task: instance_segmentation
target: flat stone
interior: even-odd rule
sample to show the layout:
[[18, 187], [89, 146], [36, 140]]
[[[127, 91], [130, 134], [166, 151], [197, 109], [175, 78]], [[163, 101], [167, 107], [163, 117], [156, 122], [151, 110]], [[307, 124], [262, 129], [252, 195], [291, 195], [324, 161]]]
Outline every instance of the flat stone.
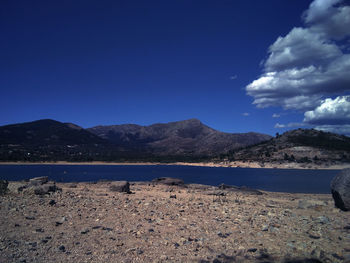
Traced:
[[32, 178], [29, 180], [29, 184], [32, 186], [35, 186], [42, 185], [48, 182], [48, 176], [41, 176], [43, 177], [38, 177]]
[[167, 177], [159, 177], [161, 178], [156, 178], [151, 181], [154, 183], [159, 183], [167, 185], [175, 185], [180, 186], [184, 185], [184, 181], [182, 179]]
[[118, 181], [116, 182], [112, 182], [114, 183], [110, 185], [109, 190], [113, 192], [120, 192], [131, 193], [130, 189], [130, 185], [128, 181]]

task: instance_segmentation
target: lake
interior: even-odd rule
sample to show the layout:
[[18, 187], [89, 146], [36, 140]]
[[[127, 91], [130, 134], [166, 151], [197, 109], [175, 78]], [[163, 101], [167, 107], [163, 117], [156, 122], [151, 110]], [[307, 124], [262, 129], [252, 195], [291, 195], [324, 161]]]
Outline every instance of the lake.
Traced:
[[17, 181], [39, 176], [49, 176], [50, 179], [59, 182], [73, 182], [96, 181], [103, 179], [108, 180], [149, 181], [155, 178], [160, 177], [174, 177], [183, 179], [187, 183], [196, 183], [217, 186], [222, 183], [230, 185], [242, 186], [269, 191], [297, 193], [330, 193], [330, 183], [332, 179], [339, 171], [337, 170], [309, 170], [287, 169], [222, 168], [212, 167], [202, 167], [166, 165], [137, 165], [133, 166], [127, 165], [0, 165], [0, 179]]

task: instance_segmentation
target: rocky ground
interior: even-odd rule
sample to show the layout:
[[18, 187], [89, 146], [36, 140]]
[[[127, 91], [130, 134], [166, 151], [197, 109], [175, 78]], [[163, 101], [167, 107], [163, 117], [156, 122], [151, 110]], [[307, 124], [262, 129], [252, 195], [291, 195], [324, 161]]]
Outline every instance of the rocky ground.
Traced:
[[111, 182], [56, 184], [62, 191], [44, 195], [37, 195], [28, 190], [17, 192], [22, 182], [10, 182], [8, 193], [0, 197], [0, 262], [203, 262], [350, 262], [350, 214], [335, 208], [331, 195], [295, 194], [263, 192], [245, 192], [229, 189], [224, 190], [200, 185], [176, 186], [148, 183], [131, 183], [129, 194], [112, 191]]

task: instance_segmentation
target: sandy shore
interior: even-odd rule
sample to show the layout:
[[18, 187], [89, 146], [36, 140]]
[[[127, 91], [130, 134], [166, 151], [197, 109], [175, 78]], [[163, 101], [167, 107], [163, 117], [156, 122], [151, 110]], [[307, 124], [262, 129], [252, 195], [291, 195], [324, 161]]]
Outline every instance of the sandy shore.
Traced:
[[308, 164], [298, 163], [264, 163], [244, 161], [222, 162], [200, 162], [196, 163], [176, 162], [172, 163], [150, 162], [71, 162], [59, 161], [57, 162], [0, 162], [0, 165], [127, 165], [178, 165], [187, 166], [210, 167], [220, 167], [243, 168], [255, 168], [278, 169], [318, 169], [339, 170], [347, 168], [350, 168], [350, 163], [337, 164], [325, 165], [320, 166], [312, 163]]
[[[109, 187], [114, 182], [86, 183], [56, 183], [63, 191], [43, 196], [37, 196], [29, 191], [17, 192], [21, 182], [11, 182], [9, 187], [12, 192], [0, 197], [0, 262], [202, 262], [350, 262], [350, 221], [349, 212], [343, 212], [335, 208], [331, 195], [295, 194], [263, 192], [263, 195], [229, 191], [201, 185], [171, 186], [148, 183], [133, 183], [130, 187], [132, 194], [112, 192]], [[314, 259], [314, 261], [287, 261], [300, 259]]]

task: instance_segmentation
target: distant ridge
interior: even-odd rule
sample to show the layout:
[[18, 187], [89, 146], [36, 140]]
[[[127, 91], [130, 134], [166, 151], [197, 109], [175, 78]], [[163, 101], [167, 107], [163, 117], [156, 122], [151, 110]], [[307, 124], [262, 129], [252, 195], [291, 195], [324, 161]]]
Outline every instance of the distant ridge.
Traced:
[[330, 164], [337, 162], [344, 163], [350, 163], [350, 137], [342, 135], [311, 129], [299, 129], [288, 131], [268, 141], [241, 149], [232, 150], [226, 155], [221, 156], [221, 159], [224, 159], [232, 161], [248, 161], [272, 163], [291, 163], [295, 162], [299, 163]]
[[49, 119], [30, 122], [0, 126], [0, 161], [89, 161], [125, 161], [136, 160], [159, 161], [189, 161], [200, 158], [207, 158], [228, 152], [235, 149], [258, 143], [271, 138], [271, 136], [257, 133], [232, 134], [217, 131], [205, 125], [196, 119], [192, 119], [162, 124], [155, 124], [148, 126], [142, 126], [134, 124], [121, 125], [101, 126], [85, 129], [75, 124], [69, 123], [64, 123]]
[[92, 133], [123, 147], [129, 146], [143, 150], [158, 156], [182, 156], [212, 156], [230, 151], [230, 150], [239, 148], [258, 143], [264, 141], [269, 140], [272, 136], [256, 133], [240, 133], [234, 134], [221, 132], [213, 129], [205, 125], [198, 119], [191, 119], [187, 120], [160, 124], [155, 124], [147, 126], [143, 126], [132, 124], [104, 126], [98, 126], [88, 129]]

